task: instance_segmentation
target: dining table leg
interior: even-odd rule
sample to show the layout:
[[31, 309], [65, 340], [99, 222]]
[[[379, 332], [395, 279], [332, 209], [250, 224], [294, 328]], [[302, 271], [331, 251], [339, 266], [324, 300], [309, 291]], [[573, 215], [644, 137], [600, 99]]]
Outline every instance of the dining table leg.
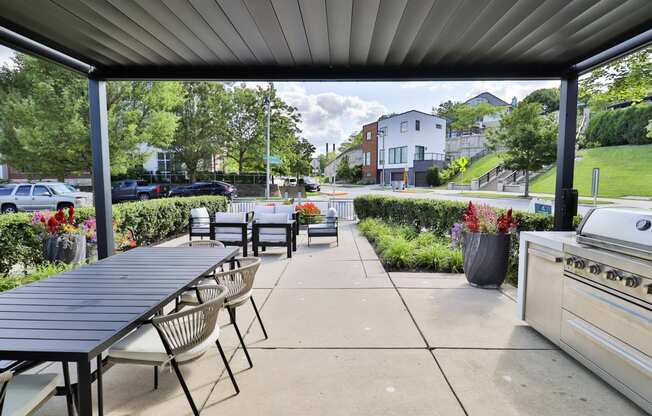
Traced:
[[79, 412], [79, 416], [92, 416], [93, 414], [91, 383], [92, 383], [91, 368], [90, 361], [87, 360], [77, 361], [78, 396], [79, 406], [78, 405]]

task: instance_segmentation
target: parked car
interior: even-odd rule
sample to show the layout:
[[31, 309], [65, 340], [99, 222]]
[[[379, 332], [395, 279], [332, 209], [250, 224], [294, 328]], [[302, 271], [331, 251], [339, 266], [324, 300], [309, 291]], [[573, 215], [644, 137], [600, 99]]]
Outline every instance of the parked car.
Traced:
[[224, 196], [230, 199], [237, 197], [237, 189], [232, 185], [228, 183], [220, 181], [213, 181], [211, 182], [197, 182], [187, 185], [181, 186], [174, 188], [170, 191], [169, 196], [174, 197], [189, 196], [212, 195]]
[[80, 206], [84, 207], [88, 207], [93, 205], [93, 194], [90, 192], [84, 192], [80, 191], [72, 185], [67, 183], [61, 182], [47, 182], [43, 184], [47, 186], [51, 191], [59, 195], [71, 196], [77, 198], [80, 202]]
[[49, 183], [37, 183], [33, 184], [23, 183], [14, 185], [0, 187], [0, 212], [5, 213], [15, 213], [21, 211], [54, 210], [65, 209], [69, 207], [73, 207], [77, 208], [82, 206], [83, 198], [67, 194], [59, 194], [53, 191]]
[[284, 186], [296, 186], [297, 184], [297, 179], [295, 178], [285, 178], [284, 182]]
[[299, 182], [299, 184], [303, 184], [305, 187], [306, 192], [319, 192], [320, 190], [320, 183], [313, 178], [312, 177], [304, 176]]
[[142, 201], [165, 196], [166, 192], [163, 190], [161, 185], [153, 184], [148, 184], [148, 182], [140, 180], [121, 180], [112, 182], [112, 201], [116, 202], [132, 200], [138, 200]]

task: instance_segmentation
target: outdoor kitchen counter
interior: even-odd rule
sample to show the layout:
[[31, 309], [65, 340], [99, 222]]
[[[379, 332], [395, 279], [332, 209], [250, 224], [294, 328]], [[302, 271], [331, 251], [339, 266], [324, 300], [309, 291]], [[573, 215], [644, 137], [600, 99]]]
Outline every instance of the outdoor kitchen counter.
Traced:
[[543, 231], [545, 232], [520, 232], [518, 280], [518, 318], [529, 322], [526, 310], [530, 310], [526, 299], [528, 292], [527, 288], [529, 283], [537, 286], [537, 297], [554, 296], [555, 287], [561, 282], [562, 271], [552, 273], [533, 272], [533, 270], [542, 270], [530, 263], [533, 249], [544, 255], [537, 257], [536, 262], [544, 260], [547, 255], [553, 263], [543, 267], [554, 271], [554, 263], [562, 257], [563, 244], [575, 244], [575, 232]]

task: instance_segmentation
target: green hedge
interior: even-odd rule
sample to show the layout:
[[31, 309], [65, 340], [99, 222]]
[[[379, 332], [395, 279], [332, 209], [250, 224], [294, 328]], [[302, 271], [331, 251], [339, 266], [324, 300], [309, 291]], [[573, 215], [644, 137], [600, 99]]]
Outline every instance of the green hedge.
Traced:
[[[140, 245], [153, 244], [166, 238], [186, 232], [191, 208], [206, 207], [210, 213], [227, 210], [227, 201], [224, 197], [214, 196], [201, 196], [203, 197], [170, 198], [131, 202], [113, 205], [113, 218], [119, 226], [119, 231], [133, 230], [136, 241]], [[28, 213], [0, 215], [0, 275], [6, 275], [14, 265], [21, 264], [28, 266], [43, 264], [42, 247], [37, 235], [30, 225], [32, 214]], [[77, 219], [81, 221], [94, 215], [94, 208], [82, 208], [77, 211]]]
[[[449, 236], [453, 224], [460, 221], [463, 212], [468, 203], [461, 202], [427, 199], [418, 199], [369, 195], [355, 198], [354, 203], [356, 214], [361, 221], [367, 218], [381, 219], [396, 224], [412, 226], [419, 230], [425, 230], [433, 232], [437, 236], [444, 237]], [[519, 220], [518, 231], [547, 231], [553, 229], [553, 217], [548, 215], [527, 213], [520, 211], [514, 211], [514, 216]], [[518, 261], [518, 235], [513, 235], [508, 280], [511, 284], [516, 284]], [[501, 213], [506, 210], [496, 208], [495, 210]], [[580, 223], [577, 217], [575, 223]]]
[[652, 118], [652, 105], [646, 104], [640, 104], [624, 108], [604, 110], [592, 115], [586, 130], [586, 136], [581, 144], [587, 147], [652, 144], [652, 141], [646, 137], [647, 132], [646, 127], [648, 123]]

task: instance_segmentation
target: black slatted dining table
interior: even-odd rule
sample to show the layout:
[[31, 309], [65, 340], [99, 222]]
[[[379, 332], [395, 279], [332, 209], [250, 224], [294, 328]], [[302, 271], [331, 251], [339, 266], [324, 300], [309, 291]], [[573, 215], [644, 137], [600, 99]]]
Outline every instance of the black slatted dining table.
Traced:
[[79, 403], [80, 415], [92, 415], [91, 361], [116, 342], [181, 294], [188, 286], [192, 286], [204, 275], [213, 271], [236, 256], [239, 248], [159, 247], [143, 247], [131, 250], [0, 294], [0, 360], [15, 360], [73, 362], [77, 364]]

